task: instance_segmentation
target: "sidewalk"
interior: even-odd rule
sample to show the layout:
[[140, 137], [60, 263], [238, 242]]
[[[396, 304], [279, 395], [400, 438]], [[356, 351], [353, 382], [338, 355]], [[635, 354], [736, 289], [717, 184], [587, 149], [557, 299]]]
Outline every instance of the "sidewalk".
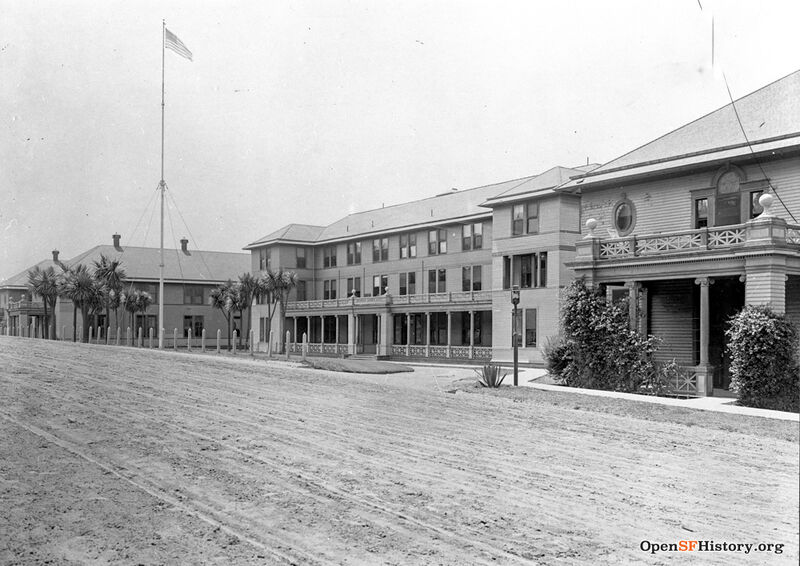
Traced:
[[635, 401], [712, 411], [800, 422], [800, 414], [780, 411], [739, 406], [735, 404], [737, 399], [726, 397], [704, 397], [685, 399], [652, 396], [618, 392], [568, 387], [536, 382], [546, 375], [546, 370], [525, 368], [525, 370], [520, 369], [518, 382], [520, 386], [530, 387], [542, 390], [568, 392], [605, 397], [613, 397]]

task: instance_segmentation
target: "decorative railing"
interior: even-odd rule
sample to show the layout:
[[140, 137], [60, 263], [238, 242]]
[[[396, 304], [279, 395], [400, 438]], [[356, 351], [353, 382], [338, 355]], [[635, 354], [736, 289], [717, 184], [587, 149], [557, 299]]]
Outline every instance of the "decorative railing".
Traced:
[[426, 346], [412, 345], [409, 348], [409, 355], [415, 357], [427, 357]]
[[401, 345], [393, 345], [391, 355], [394, 356], [405, 356], [406, 354], [406, 347]]
[[448, 346], [429, 346], [429, 357], [435, 357], [446, 358], [448, 354]]
[[786, 238], [787, 243], [793, 244], [800, 245], [800, 225], [792, 225], [787, 225]]
[[680, 252], [719, 249], [736, 247], [746, 243], [746, 229], [745, 225], [730, 226], [648, 235], [637, 235], [625, 238], [602, 240], [599, 244], [599, 257], [603, 259], [651, 255]]
[[8, 310], [27, 309], [43, 309], [44, 305], [42, 301], [30, 300], [24, 300], [12, 301], [10, 300], [8, 304]]
[[492, 347], [474, 347], [473, 352], [473, 358], [481, 360], [492, 360]]
[[698, 375], [692, 371], [684, 371], [669, 381], [669, 392], [675, 395], [679, 395], [696, 396], [698, 391], [697, 385], [698, 381]]
[[452, 346], [450, 354], [451, 358], [470, 359], [470, 346], [463, 347], [465, 346]]
[[371, 297], [360, 297], [324, 300], [292, 301], [287, 303], [287, 311], [305, 311], [325, 309], [378, 306], [393, 305], [460, 303], [491, 302], [491, 291], [487, 290], [480, 291], [470, 291], [405, 295], [386, 295]]

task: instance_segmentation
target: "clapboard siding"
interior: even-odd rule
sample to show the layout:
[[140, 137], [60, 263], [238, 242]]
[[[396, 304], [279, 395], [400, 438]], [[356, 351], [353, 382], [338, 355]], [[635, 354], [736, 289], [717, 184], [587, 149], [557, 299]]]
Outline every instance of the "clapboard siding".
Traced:
[[675, 280], [671, 281], [656, 281], [648, 284], [650, 325], [650, 333], [662, 339], [661, 345], [656, 355], [656, 360], [665, 362], [674, 359], [681, 365], [690, 366], [695, 364], [694, 347], [694, 333], [693, 282], [689, 280]]

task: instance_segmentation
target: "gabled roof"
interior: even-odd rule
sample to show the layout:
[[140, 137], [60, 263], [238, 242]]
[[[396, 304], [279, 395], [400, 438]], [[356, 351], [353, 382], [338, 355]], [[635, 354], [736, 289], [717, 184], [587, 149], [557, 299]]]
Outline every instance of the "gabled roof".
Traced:
[[296, 243], [314, 243], [325, 228], [321, 226], [298, 224], [289, 224], [271, 233], [248, 245], [243, 249], [249, 249], [271, 243], [280, 241]]
[[537, 177], [532, 176], [464, 190], [453, 190], [431, 197], [409, 202], [351, 214], [325, 227], [290, 224], [248, 245], [243, 249], [250, 249], [272, 243], [283, 242], [316, 244], [360, 237], [451, 222], [467, 221], [473, 218], [487, 217], [492, 213], [481, 206], [489, 197], [511, 190]]
[[588, 168], [597, 167], [597, 165], [577, 168], [569, 168], [558, 166], [552, 168], [536, 176], [527, 178], [504, 191], [488, 198], [482, 206], [490, 207], [529, 198], [553, 193], [555, 188], [570, 180], [570, 178], [584, 173]]
[[652, 173], [724, 159], [728, 159], [751, 154], [750, 145], [753, 152], [768, 151], [800, 144], [800, 71], [796, 71], [762, 88], [613, 160], [565, 185], [564, 189], [577, 189], [590, 184], [614, 180], [646, 173]]
[[27, 269], [4, 280], [0, 280], [0, 288], [15, 288], [19, 289], [28, 287], [28, 272], [38, 267], [43, 270], [47, 269], [49, 267], [54, 267], [57, 273], [61, 272], [59, 264], [51, 259], [43, 260]]
[[[242, 253], [190, 250], [189, 256], [178, 249], [164, 249], [164, 279], [174, 281], [220, 283], [237, 277], [242, 273], [251, 271], [251, 254]], [[102, 254], [111, 259], [119, 259], [122, 263], [121, 267], [129, 280], [159, 280], [160, 249], [156, 248], [127, 246], [99, 245], [63, 263], [71, 267], [80, 263], [92, 268]]]

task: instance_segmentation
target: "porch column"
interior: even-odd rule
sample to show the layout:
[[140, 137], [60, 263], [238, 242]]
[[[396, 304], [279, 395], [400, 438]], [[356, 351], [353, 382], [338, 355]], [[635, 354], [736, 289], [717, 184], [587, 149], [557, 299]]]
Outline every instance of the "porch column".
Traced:
[[475, 311], [471, 310], [469, 311], [470, 317], [469, 340], [469, 358], [473, 360], [474, 354], [474, 331], [475, 315]]
[[634, 281], [626, 281], [624, 286], [628, 289], [629, 313], [629, 324], [630, 328], [638, 332], [641, 332], [641, 324], [640, 297], [641, 283]]
[[293, 343], [297, 343], [298, 318], [299, 317], [293, 317], [293, 328], [292, 341]]
[[411, 327], [412, 313], [406, 313], [406, 328], [407, 332], [406, 349], [406, 356], [410, 356], [411, 334]]
[[392, 342], [391, 338], [392, 334], [392, 319], [389, 313], [385, 312], [378, 315], [379, 321], [379, 355], [390, 356], [392, 352]]
[[451, 311], [447, 311], [447, 357], [450, 358], [451, 356], [451, 323], [452, 315]]
[[430, 319], [431, 313], [426, 311], [426, 343], [425, 356], [428, 357], [430, 356]]
[[339, 315], [335, 315], [335, 336], [336, 352], [338, 355], [339, 335]]
[[768, 257], [750, 257], [746, 259], [745, 268], [745, 304], [752, 305], [767, 305], [774, 311], [778, 313], [785, 313], [786, 303], [786, 285], [787, 275], [784, 257]]
[[356, 319], [356, 315], [351, 313], [347, 315], [348, 317], [348, 338], [347, 336], [348, 344], [348, 353], [352, 355], [356, 354], [356, 333], [355, 329]]
[[695, 371], [697, 378], [697, 389], [698, 395], [709, 396], [713, 394], [713, 377], [714, 369], [709, 362], [710, 322], [709, 309], [710, 305], [709, 300], [709, 287], [714, 281], [709, 277], [695, 279], [695, 284], [700, 285], [700, 333], [699, 356], [700, 362]]
[[[322, 315], [318, 318], [320, 318], [320, 341], [323, 346], [324, 346], [325, 342], [325, 315]], [[321, 348], [322, 351], [325, 348]]]
[[312, 341], [312, 331], [311, 320], [311, 316], [306, 316], [306, 331], [305, 333], [307, 337], [307, 341], [310, 342]]

